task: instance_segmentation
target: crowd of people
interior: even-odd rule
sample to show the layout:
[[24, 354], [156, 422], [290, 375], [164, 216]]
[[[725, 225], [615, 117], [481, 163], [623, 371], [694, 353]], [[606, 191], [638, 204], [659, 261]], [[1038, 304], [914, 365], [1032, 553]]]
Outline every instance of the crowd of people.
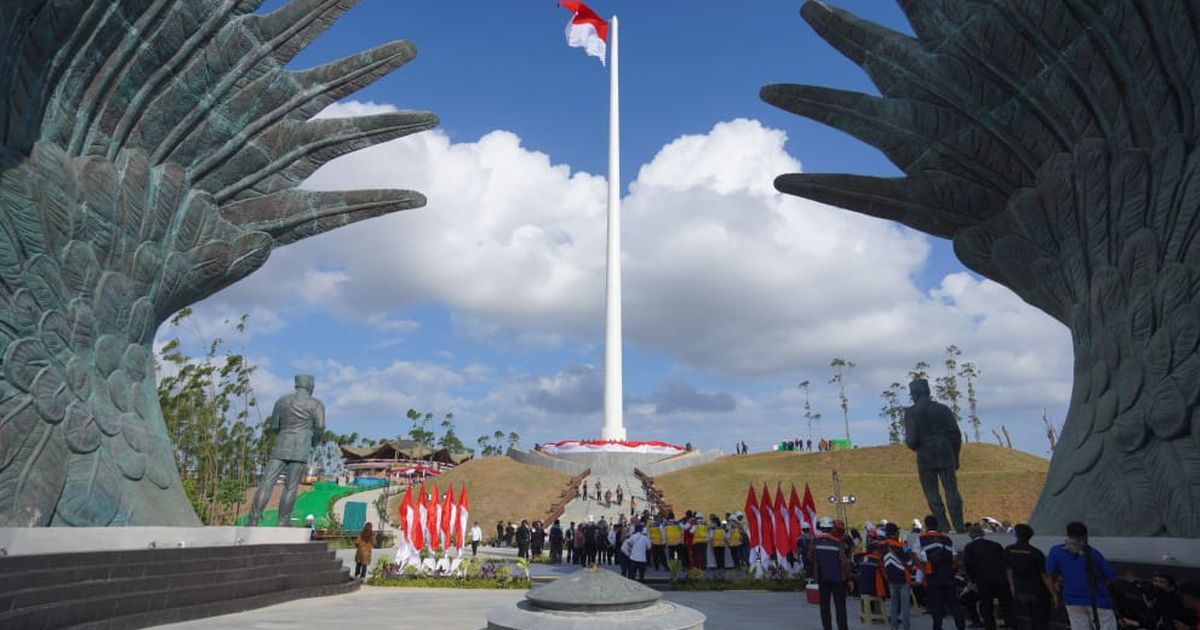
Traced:
[[819, 438], [815, 443], [811, 438], [807, 439], [796, 438], [791, 440], [786, 440], [780, 443], [780, 450], [802, 452], [817, 452], [825, 452], [833, 450], [833, 442], [824, 438]]
[[942, 630], [944, 617], [952, 617], [956, 630], [972, 627], [995, 630], [999, 618], [1006, 628], [1015, 628], [1018, 614], [1029, 619], [1032, 630], [1048, 630], [1052, 611], [1062, 606], [1072, 630], [1197, 630], [1200, 626], [1200, 584], [1179, 585], [1169, 574], [1157, 574], [1148, 585], [1128, 576], [1119, 580], [1105, 557], [1088, 543], [1086, 525], [1077, 522], [1067, 525], [1065, 542], [1044, 553], [1030, 543], [1035, 531], [1023, 523], [1012, 528], [1016, 541], [1006, 546], [987, 538], [988, 528], [978, 522], [968, 528], [970, 541], [959, 551], [950, 537], [940, 531], [937, 517], [929, 516], [904, 534], [896, 524], [885, 522], [869, 531], [864, 539], [834, 519], [822, 519], [814, 536], [805, 531], [799, 542], [805, 574], [817, 582], [823, 629], [832, 630], [835, 618], [838, 630], [846, 630], [846, 595], [873, 596], [887, 601], [889, 627], [910, 630], [911, 605], [926, 607], [932, 618], [934, 630]]
[[[1100, 551], [1089, 546], [1086, 527], [1081, 522], [1068, 525], [1065, 542], [1044, 553], [1030, 543], [1035, 531], [1026, 524], [974, 523], [967, 530], [971, 541], [959, 549], [932, 515], [904, 530], [885, 520], [860, 532], [828, 517], [820, 519], [814, 533], [805, 524], [789, 562], [798, 574], [817, 584], [823, 630], [847, 630], [847, 597], [871, 596], [885, 601], [890, 629], [911, 630], [911, 607], [918, 606], [930, 612], [934, 630], [941, 630], [947, 616], [958, 630], [970, 627], [996, 630], [998, 618], [1011, 629], [1018, 615], [1028, 618], [1033, 630], [1048, 630], [1052, 611], [1063, 606], [1073, 630], [1200, 630], [1200, 586], [1193, 583], [1179, 585], [1171, 575], [1158, 574], [1147, 584], [1129, 577], [1118, 578]], [[746, 517], [742, 513], [710, 514], [690, 510], [677, 517], [672, 511], [656, 516], [645, 510], [628, 518], [623, 513], [615, 519], [589, 517], [584, 523], [554, 521], [548, 529], [541, 522], [497, 523], [497, 544], [515, 546], [520, 557], [540, 558], [548, 545], [550, 563], [617, 565], [624, 577], [642, 581], [648, 568], [683, 571], [744, 568], [752, 563]], [[989, 531], [1014, 533], [1015, 542], [1006, 546], [987, 538]]]

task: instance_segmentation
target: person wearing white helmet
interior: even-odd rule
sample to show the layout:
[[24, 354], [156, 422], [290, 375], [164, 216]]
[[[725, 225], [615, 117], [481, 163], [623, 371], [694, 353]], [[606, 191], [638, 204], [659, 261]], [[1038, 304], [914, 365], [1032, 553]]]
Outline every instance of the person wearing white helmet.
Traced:
[[823, 630], [832, 630], [831, 598], [835, 608], [838, 630], [848, 630], [846, 606], [846, 584], [850, 562], [846, 555], [841, 541], [833, 534], [835, 527], [834, 519], [827, 516], [820, 518], [818, 522], [819, 532], [812, 542], [809, 552], [815, 571], [819, 591], [820, 613]]

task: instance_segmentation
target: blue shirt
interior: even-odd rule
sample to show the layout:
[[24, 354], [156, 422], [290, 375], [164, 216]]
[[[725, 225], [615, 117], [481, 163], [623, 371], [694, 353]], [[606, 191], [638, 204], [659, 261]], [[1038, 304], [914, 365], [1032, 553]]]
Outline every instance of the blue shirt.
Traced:
[[[1053, 576], [1062, 576], [1062, 599], [1065, 605], [1091, 606], [1086, 560], [1083, 555], [1076, 555], [1069, 552], [1063, 544], [1053, 546], [1046, 558], [1046, 572]], [[1115, 577], [1115, 572], [1100, 552], [1091, 547], [1092, 564], [1095, 575], [1095, 605], [1101, 609], [1112, 609], [1113, 606], [1104, 582]]]

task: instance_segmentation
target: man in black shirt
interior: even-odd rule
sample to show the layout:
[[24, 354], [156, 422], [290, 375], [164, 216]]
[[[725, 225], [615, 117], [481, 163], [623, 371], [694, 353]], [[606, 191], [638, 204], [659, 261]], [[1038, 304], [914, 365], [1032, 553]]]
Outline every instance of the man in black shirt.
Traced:
[[1012, 610], [1012, 598], [1005, 570], [1005, 557], [1004, 550], [1000, 544], [986, 539], [982, 527], [978, 524], [973, 524], [970, 529], [969, 534], [972, 540], [965, 546], [963, 554], [963, 564], [970, 581], [975, 584], [980, 600], [980, 612], [985, 630], [996, 630], [996, 618], [993, 601], [999, 600], [1006, 628], [1015, 628]]
[[1050, 594], [1046, 588], [1043, 576], [1046, 562], [1044, 553], [1029, 543], [1035, 532], [1028, 524], [1017, 524], [1015, 528], [1017, 542], [1004, 549], [1004, 556], [1010, 590], [1019, 610], [1030, 617], [1032, 630], [1049, 630]]

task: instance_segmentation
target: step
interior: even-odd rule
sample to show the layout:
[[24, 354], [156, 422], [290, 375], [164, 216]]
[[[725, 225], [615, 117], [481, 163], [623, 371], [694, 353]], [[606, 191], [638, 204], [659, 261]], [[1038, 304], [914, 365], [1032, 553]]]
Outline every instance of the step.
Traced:
[[[21, 571], [0, 572], [0, 597], [13, 591], [25, 588], [101, 580], [155, 576], [218, 570], [229, 570], [254, 566], [268, 566], [285, 562], [301, 560], [315, 561], [335, 558], [335, 554], [319, 543], [300, 550], [281, 550], [274, 553], [253, 553], [234, 555], [221, 554], [216, 557], [200, 557], [180, 560], [162, 559], [151, 556], [141, 557], [143, 561], [126, 564], [91, 564], [68, 569], [58, 566]], [[6, 609], [0, 604], [0, 613]]]
[[[212, 607], [223, 602], [312, 588], [342, 585], [350, 581], [348, 569], [311, 571], [301, 565], [299, 573], [285, 574], [253, 575], [242, 580], [227, 580], [214, 583], [188, 584], [163, 583], [159, 589], [113, 595], [105, 595], [53, 602], [16, 610], [0, 616], [0, 627], [16, 630], [27, 628], [61, 628], [79, 624], [97, 622], [113, 622], [125, 617], [189, 607]], [[121, 625], [113, 627], [132, 627]]]
[[336, 595], [353, 592], [359, 589], [360, 585], [358, 581], [348, 579], [345, 583], [302, 588], [216, 602], [146, 612], [71, 626], [72, 630], [122, 630], [149, 627], [235, 613], [275, 605], [293, 600]]
[[288, 561], [249, 565], [241, 567], [200, 567], [195, 570], [175, 572], [168, 574], [146, 575], [112, 578], [103, 577], [90, 580], [79, 579], [69, 582], [44, 585], [28, 584], [23, 588], [0, 594], [0, 622], [4, 613], [68, 599], [82, 599], [110, 597], [122, 594], [128, 594], [203, 585], [212, 586], [231, 576], [235, 576], [246, 571], [253, 571], [258, 574], [286, 575], [302, 571], [319, 572], [338, 572], [343, 564], [331, 554], [322, 560], [305, 560], [297, 562], [288, 555], [279, 558]]
[[150, 562], [176, 562], [203, 558], [207, 559], [288, 553], [309, 553], [325, 547], [324, 543], [313, 542], [302, 544], [281, 544], [168, 548], [52, 554], [0, 557], [0, 575], [32, 570], [60, 568], [76, 570], [82, 567], [123, 565]]

